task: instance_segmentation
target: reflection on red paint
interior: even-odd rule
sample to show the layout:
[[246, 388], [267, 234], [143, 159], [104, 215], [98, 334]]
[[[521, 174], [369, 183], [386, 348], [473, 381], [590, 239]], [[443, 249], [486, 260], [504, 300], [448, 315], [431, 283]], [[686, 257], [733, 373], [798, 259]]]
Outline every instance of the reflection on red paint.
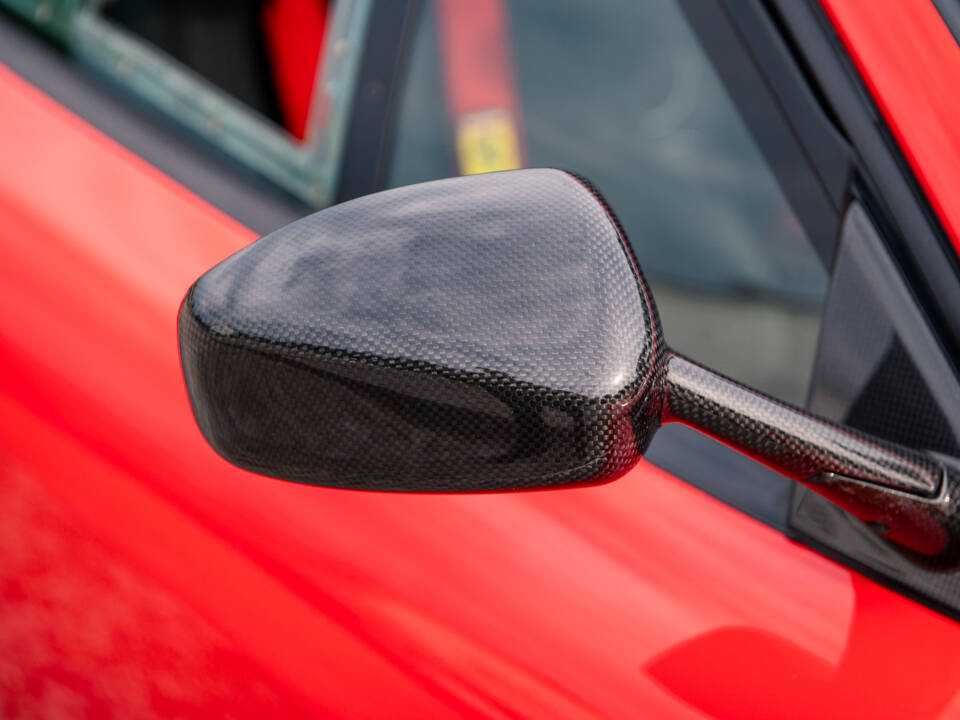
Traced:
[[5, 458], [0, 467], [0, 505], [3, 521], [0, 525], [0, 604], [0, 714], [4, 717], [187, 717], [206, 713], [211, 717], [293, 717], [306, 714], [311, 707], [290, 687], [279, 682], [196, 612], [111, 547], [98, 541], [91, 529], [72, 523], [70, 514], [35, 475]]
[[960, 654], [942, 643], [943, 632], [950, 632], [954, 624], [932, 612], [894, 613], [884, 598], [885, 592], [869, 581], [854, 576], [855, 603], [843, 653], [835, 664], [827, 661], [798, 644], [750, 627], [728, 627], [712, 630], [678, 644], [647, 663], [645, 671], [671, 693], [715, 719], [846, 717], [876, 720], [908, 718], [941, 718], [960, 686]]

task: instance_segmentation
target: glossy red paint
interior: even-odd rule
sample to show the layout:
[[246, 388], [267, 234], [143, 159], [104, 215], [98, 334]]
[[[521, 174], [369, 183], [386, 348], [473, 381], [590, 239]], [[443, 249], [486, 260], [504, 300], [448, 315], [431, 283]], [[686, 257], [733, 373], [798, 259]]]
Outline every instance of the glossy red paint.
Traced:
[[194, 278], [254, 236], [78, 119], [0, 65], [0, 365], [0, 712], [3, 716], [178, 717], [224, 716], [749, 718], [754, 717], [960, 718], [960, 626], [791, 541], [647, 463], [606, 486], [557, 492], [433, 497], [366, 494], [307, 487], [254, 476], [226, 464], [204, 443], [191, 417], [177, 362], [175, 321], [178, 303]]
[[960, 103], [957, 83], [960, 73], [960, 48], [931, 1], [922, 0], [821, 0], [859, 71], [956, 248], [960, 252]]

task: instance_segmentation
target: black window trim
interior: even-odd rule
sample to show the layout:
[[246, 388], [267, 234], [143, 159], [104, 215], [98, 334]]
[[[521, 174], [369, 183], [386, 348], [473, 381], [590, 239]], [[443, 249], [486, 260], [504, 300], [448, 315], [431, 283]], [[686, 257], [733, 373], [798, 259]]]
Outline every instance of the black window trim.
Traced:
[[391, 155], [397, 105], [403, 89], [410, 49], [413, 42], [422, 0], [373, 0], [356, 85], [356, 90], [349, 116], [335, 195], [335, 203], [343, 202], [385, 188], [388, 159]]
[[867, 89], [844, 45], [822, 7], [814, 0], [748, 0], [754, 4], [763, 4], [794, 47], [808, 77], [854, 150], [854, 182], [858, 198], [868, 210], [894, 258], [899, 264], [956, 372], [960, 351], [960, 314], [954, 310], [960, 306], [960, 261], [945, 231], [898, 144]]

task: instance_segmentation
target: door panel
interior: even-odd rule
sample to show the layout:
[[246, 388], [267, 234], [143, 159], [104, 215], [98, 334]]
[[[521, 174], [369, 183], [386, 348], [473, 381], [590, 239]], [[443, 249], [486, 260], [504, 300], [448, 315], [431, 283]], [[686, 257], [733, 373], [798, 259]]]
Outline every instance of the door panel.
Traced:
[[[759, 696], [770, 714], [942, 717], [960, 684], [955, 652], [960, 636], [958, 625], [852, 572], [644, 462], [616, 484], [565, 492], [453, 497], [393, 496], [326, 490], [257, 477], [230, 466], [205, 445], [191, 417], [176, 357], [175, 319], [182, 295], [195, 277], [253, 235], [32, 88], [4, 67], [0, 70], [0, 239], [0, 397], [0, 491], [5, 551], [0, 556], [0, 699], [4, 714], [71, 712], [106, 717], [295, 714], [420, 717], [467, 716], [747, 717]], [[763, 672], [774, 664], [796, 670], [771, 677]]]

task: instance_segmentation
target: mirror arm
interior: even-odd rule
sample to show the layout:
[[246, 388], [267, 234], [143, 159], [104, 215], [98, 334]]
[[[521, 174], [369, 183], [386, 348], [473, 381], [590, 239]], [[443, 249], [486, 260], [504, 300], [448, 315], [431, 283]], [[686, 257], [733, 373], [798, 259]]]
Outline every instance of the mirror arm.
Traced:
[[670, 352], [664, 362], [664, 392], [661, 422], [680, 422], [710, 436], [785, 475], [803, 483], [873, 527], [878, 532], [919, 557], [925, 564], [954, 565], [960, 560], [960, 526], [951, 497], [960, 474], [938, 459], [836, 424], [744, 386], [678, 354]]
[[939, 495], [944, 473], [942, 465], [926, 455], [878, 439], [820, 418], [726, 378], [678, 354], [671, 353], [666, 360], [666, 389], [662, 416], [664, 422], [675, 421], [682, 422], [727, 444], [785, 475], [799, 481], [808, 481], [821, 474], [832, 473], [875, 485], [929, 498]]

